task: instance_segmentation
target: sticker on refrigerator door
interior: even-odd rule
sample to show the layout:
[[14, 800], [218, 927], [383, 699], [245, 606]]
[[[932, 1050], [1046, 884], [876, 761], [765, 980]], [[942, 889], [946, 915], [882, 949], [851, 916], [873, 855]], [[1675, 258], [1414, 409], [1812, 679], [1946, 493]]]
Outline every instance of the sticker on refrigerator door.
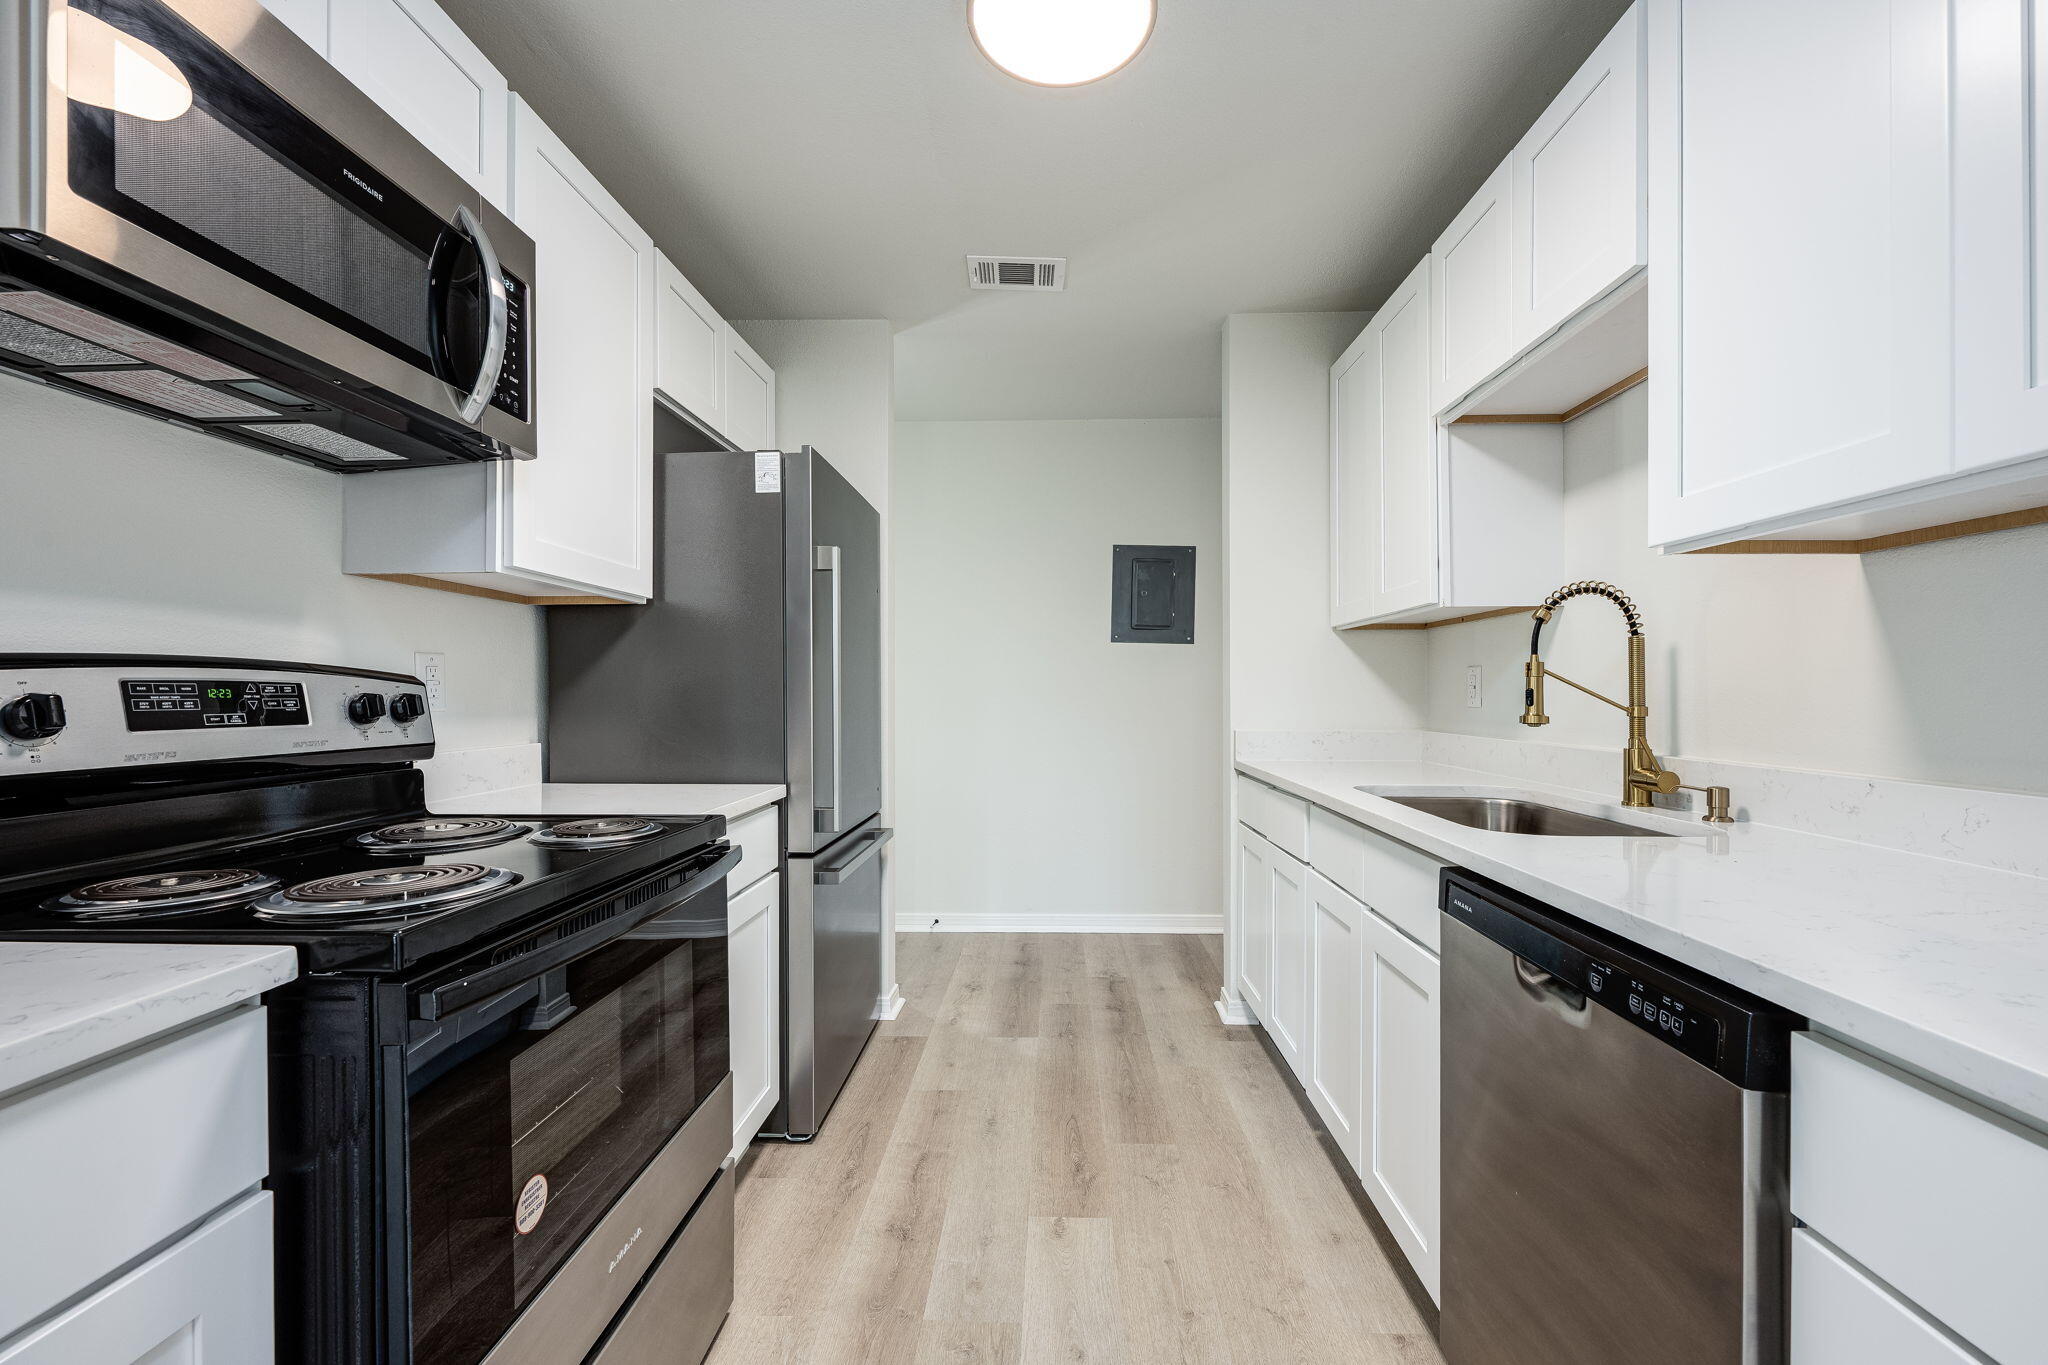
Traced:
[[777, 451], [755, 452], [754, 480], [756, 493], [779, 493], [782, 489], [782, 476], [781, 453]]
[[519, 1193], [515, 1211], [515, 1226], [517, 1233], [524, 1235], [530, 1233], [541, 1222], [548, 1199], [548, 1183], [544, 1174], [534, 1174]]

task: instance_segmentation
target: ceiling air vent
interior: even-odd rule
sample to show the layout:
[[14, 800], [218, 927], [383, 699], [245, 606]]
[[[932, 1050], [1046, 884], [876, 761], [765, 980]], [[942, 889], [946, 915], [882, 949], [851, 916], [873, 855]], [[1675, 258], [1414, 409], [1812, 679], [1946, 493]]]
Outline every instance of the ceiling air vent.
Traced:
[[967, 262], [970, 288], [978, 290], [1010, 290], [1063, 291], [1066, 285], [1066, 258], [1049, 258], [969, 256]]

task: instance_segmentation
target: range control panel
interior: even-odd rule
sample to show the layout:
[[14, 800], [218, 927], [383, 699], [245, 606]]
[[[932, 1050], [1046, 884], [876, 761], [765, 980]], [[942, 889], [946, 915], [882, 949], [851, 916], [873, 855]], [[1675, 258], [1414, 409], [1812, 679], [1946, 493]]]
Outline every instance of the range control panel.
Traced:
[[128, 730], [145, 731], [244, 726], [287, 725], [304, 726], [309, 724], [304, 683], [197, 678], [176, 680], [124, 679], [119, 682]]
[[1706, 1065], [1713, 1066], [1721, 1054], [1721, 1020], [1661, 986], [1649, 983], [1596, 959], [1588, 961], [1586, 972], [1586, 994], [1619, 1015]]
[[[424, 684], [409, 676], [260, 661], [154, 656], [0, 655], [0, 779], [180, 764], [266, 760], [307, 763], [420, 758], [435, 738]], [[377, 749], [411, 752], [378, 755]]]

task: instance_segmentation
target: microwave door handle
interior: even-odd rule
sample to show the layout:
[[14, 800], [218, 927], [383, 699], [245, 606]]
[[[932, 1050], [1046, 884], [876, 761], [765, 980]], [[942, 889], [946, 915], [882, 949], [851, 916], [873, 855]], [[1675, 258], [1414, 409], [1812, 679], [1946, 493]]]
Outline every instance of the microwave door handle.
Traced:
[[417, 992], [412, 999], [412, 1017], [427, 1022], [440, 1020], [570, 963], [615, 940], [622, 939], [644, 924], [699, 894], [738, 867], [743, 850], [727, 845], [706, 865], [695, 871], [674, 893], [507, 962], [462, 972]]
[[498, 256], [483, 224], [467, 206], [458, 206], [455, 215], [456, 227], [470, 238], [477, 251], [487, 302], [487, 327], [485, 344], [476, 380], [461, 406], [460, 415], [463, 422], [475, 422], [483, 415], [496, 388], [503, 363], [509, 332], [508, 296]]
[[829, 575], [830, 587], [829, 663], [830, 703], [828, 710], [830, 735], [828, 742], [830, 804], [816, 807], [814, 821], [816, 833], [839, 833], [842, 825], [843, 771], [843, 655], [841, 546], [819, 545], [814, 548], [814, 571]]

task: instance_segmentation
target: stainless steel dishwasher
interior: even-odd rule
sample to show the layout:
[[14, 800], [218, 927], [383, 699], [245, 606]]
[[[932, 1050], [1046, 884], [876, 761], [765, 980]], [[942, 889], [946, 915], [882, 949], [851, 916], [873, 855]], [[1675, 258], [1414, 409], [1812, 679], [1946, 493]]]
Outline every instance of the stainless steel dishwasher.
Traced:
[[1785, 1210], [1787, 1053], [1796, 1016], [1454, 868], [1442, 880], [1443, 1184], [1442, 1350], [1451, 1365], [1782, 1365], [1789, 1219]]

